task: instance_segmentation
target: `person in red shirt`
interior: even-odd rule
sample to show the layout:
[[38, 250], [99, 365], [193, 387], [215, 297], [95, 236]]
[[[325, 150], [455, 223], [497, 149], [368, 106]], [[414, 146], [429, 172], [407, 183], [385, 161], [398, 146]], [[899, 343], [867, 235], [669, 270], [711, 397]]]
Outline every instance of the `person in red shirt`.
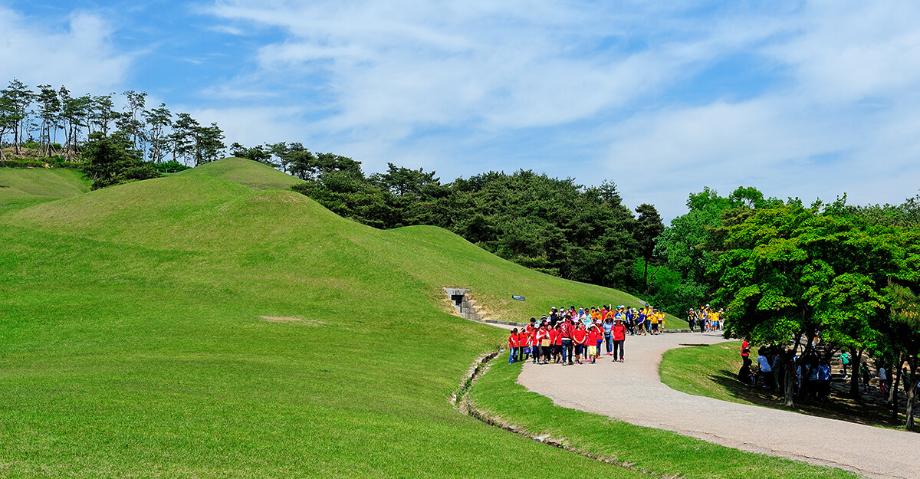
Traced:
[[587, 346], [587, 350], [588, 350], [586, 359], [589, 358], [592, 364], [596, 363], [597, 351], [597, 345], [599, 341], [598, 334], [598, 329], [596, 325], [592, 325], [588, 331]]
[[518, 332], [517, 328], [513, 328], [508, 338], [509, 357], [508, 362], [509, 364], [514, 363], [517, 359], [519, 347], [518, 346]]
[[534, 328], [529, 335], [529, 340], [531, 344], [531, 355], [533, 363], [535, 364], [539, 362], [540, 351], [539, 344], [539, 340], [541, 336], [539, 333], [539, 329]]
[[577, 363], [581, 365], [581, 357], [587, 353], [586, 349], [587, 333], [583, 323], [579, 323], [575, 330], [572, 333], [572, 340], [575, 345], [575, 358]]
[[614, 325], [611, 330], [611, 334], [613, 339], [613, 362], [623, 362], [625, 338], [626, 336], [626, 327], [624, 324], [621, 316], [617, 316]]
[[521, 361], [526, 361], [530, 354], [529, 334], [528, 334], [523, 327], [518, 334], [517, 342], [519, 350], [519, 357]]
[[750, 345], [748, 339], [744, 338], [741, 345], [741, 352], [740, 352], [743, 364], [742, 370], [749, 369], [752, 363], [750, 357]]
[[567, 363], [571, 366], [573, 363], [573, 348], [572, 335], [573, 327], [571, 317], [570, 315], [566, 315], [561, 327], [562, 358], [563, 365]]

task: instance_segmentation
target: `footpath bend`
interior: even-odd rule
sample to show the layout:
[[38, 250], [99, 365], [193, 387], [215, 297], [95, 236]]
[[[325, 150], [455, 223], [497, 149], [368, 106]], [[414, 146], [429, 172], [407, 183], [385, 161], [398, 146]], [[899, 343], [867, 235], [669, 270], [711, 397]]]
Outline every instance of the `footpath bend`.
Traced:
[[867, 477], [904, 478], [920, 478], [920, 434], [881, 428], [764, 407], [740, 404], [687, 394], [671, 389], [660, 381], [658, 370], [662, 355], [666, 350], [687, 345], [714, 344], [725, 340], [716, 334], [668, 333], [655, 336], [627, 337], [625, 363], [614, 363], [605, 355], [595, 365], [567, 366], [526, 364], [517, 381], [530, 390], [551, 398], [558, 405], [601, 414], [633, 424], [668, 430], [734, 448], [847, 469]]

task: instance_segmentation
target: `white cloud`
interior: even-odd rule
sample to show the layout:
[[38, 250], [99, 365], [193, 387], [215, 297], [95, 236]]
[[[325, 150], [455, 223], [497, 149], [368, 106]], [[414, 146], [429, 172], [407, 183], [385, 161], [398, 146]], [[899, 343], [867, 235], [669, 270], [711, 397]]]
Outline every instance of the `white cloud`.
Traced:
[[304, 136], [301, 123], [302, 109], [298, 107], [237, 107], [197, 108], [192, 105], [180, 105], [173, 111], [180, 111], [187, 112], [202, 124], [216, 123], [224, 130], [227, 142], [237, 141], [246, 145], [284, 141], [292, 141]]
[[592, 4], [518, 1], [488, 2], [271, 2], [234, 1], [217, 3], [211, 12], [218, 17], [283, 29], [288, 35], [285, 40], [265, 45], [259, 50], [258, 61], [267, 76], [285, 68], [324, 74], [338, 103], [338, 113], [323, 124], [333, 130], [405, 124], [410, 132], [415, 128], [475, 122], [478, 127], [494, 130], [557, 125], [589, 117], [605, 109], [627, 104], [692, 72], [696, 64], [728, 50], [737, 49], [772, 32], [772, 24], [739, 30], [715, 28], [720, 34], [706, 36], [706, 42], [684, 43], [670, 25], [657, 27], [679, 37], [634, 53], [602, 44], [626, 33], [630, 16]]
[[111, 25], [98, 16], [87, 13], [75, 13], [70, 16], [66, 29], [61, 31], [43, 26], [42, 22], [21, 15], [0, 5], [0, 78], [6, 81], [15, 77], [33, 86], [40, 83], [59, 85], [63, 84], [76, 93], [97, 93], [112, 89], [121, 85], [132, 62], [132, 56], [118, 52], [113, 46]]
[[654, 187], [624, 183], [624, 195], [635, 202], [648, 201], [658, 204], [668, 218], [680, 213], [685, 194], [710, 184], [725, 193], [741, 184], [757, 186], [774, 196], [832, 199], [845, 192], [855, 202], [898, 202], [915, 193], [920, 182], [920, 114], [920, 94], [920, 36], [915, 26], [920, 23], [920, 10], [913, 4], [902, 3], [898, 9], [879, 2], [842, 6], [834, 2], [809, 6], [788, 21], [796, 32], [765, 45], [760, 52], [787, 72], [792, 79], [752, 98], [734, 102], [716, 101], [698, 106], [672, 105], [655, 111], [637, 113], [611, 127], [604, 164], [607, 173], [638, 173], [640, 177], [652, 179]]
[[[906, 2], [806, 2], [802, 4], [774, 4], [759, 10], [749, 5], [722, 6], [715, 14], [666, 4], [544, 1], [384, 2], [270, 1], [227, 0], [216, 3], [208, 12], [235, 25], [250, 24], [283, 32], [283, 39], [263, 44], [256, 53], [258, 71], [233, 88], [245, 92], [280, 77], [311, 86], [305, 101], [322, 102], [323, 113], [300, 119], [301, 139], [352, 155], [377, 169], [387, 160], [453, 172], [458, 160], [495, 169], [540, 166], [545, 172], [591, 184], [608, 175], [618, 181], [629, 203], [654, 202], [668, 218], [680, 213], [687, 194], [709, 184], [725, 192], [740, 184], [755, 185], [774, 195], [831, 198], [844, 191], [857, 201], [896, 201], [912, 194], [920, 180], [916, 159], [920, 151], [920, 93], [920, 5]], [[747, 89], [732, 76], [751, 72], [731, 71], [732, 58], [739, 55], [756, 64], [752, 87]], [[696, 76], [723, 61], [729, 70]], [[284, 94], [297, 97], [296, 88]]]

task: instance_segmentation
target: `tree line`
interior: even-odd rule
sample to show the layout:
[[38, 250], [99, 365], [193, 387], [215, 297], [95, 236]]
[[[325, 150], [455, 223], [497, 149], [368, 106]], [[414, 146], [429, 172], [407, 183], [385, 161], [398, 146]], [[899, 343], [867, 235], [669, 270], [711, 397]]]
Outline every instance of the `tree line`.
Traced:
[[568, 279], [639, 291], [644, 288], [642, 274], [634, 274], [636, 258], [652, 255], [655, 238], [663, 229], [661, 217], [653, 205], [643, 204], [633, 211], [624, 204], [615, 184], [609, 181], [593, 187], [585, 187], [570, 179], [556, 179], [527, 170], [508, 173], [494, 171], [443, 183], [435, 172], [388, 164], [385, 172], [366, 175], [359, 161], [331, 153], [314, 153], [298, 142], [246, 147], [236, 143], [230, 147], [232, 155], [271, 164], [306, 181], [294, 188], [338, 214], [377, 228], [391, 228], [413, 225], [431, 225], [443, 227], [502, 257], [531, 268]]
[[[726, 329], [730, 336], [750, 339], [755, 344], [789, 347], [790, 342], [802, 348], [802, 357], [821, 354], [827, 360], [838, 351], [850, 352], [854, 372], [869, 357], [896, 375], [889, 399], [893, 418], [898, 413], [898, 383], [903, 380], [908, 396], [905, 412], [908, 429], [913, 427], [920, 340], [920, 195], [897, 205], [854, 206], [847, 204], [845, 196], [831, 203], [804, 204], [801, 200], [768, 198], [755, 188], [741, 188], [724, 197], [709, 189], [689, 197], [687, 214], [674, 219], [658, 240], [656, 250], [662, 269], [676, 277], [680, 284], [655, 293], [690, 297], [685, 307], [701, 304], [706, 298], [725, 309]], [[859, 374], [853, 374], [849, 394], [859, 398]], [[791, 386], [795, 368], [787, 363], [782, 372]], [[788, 386], [783, 397], [790, 406], [796, 399]], [[903, 363], [908, 365], [906, 377], [901, 378]]]
[[[27, 164], [52, 161], [57, 163], [88, 164], [93, 160], [92, 154], [103, 152], [107, 155], [99, 158], [111, 160], [118, 149], [119, 162], [109, 161], [108, 171], [119, 165], [135, 172], [145, 171], [149, 172], [168, 171], [187, 165], [195, 166], [220, 159], [225, 151], [223, 130], [215, 123], [204, 125], [187, 113], [174, 114], [164, 103], [147, 107], [147, 93], [129, 90], [120, 97], [114, 95], [75, 95], [65, 86], [55, 88], [45, 83], [33, 89], [14, 78], [0, 92], [0, 162]], [[101, 147], [93, 142], [107, 142]]]

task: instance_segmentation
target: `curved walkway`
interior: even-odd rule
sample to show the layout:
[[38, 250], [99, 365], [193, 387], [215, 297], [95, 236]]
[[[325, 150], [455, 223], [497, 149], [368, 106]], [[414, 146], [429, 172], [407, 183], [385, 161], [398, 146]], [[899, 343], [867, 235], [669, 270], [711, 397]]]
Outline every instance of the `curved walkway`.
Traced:
[[731, 447], [848, 469], [870, 477], [920, 478], [920, 434], [885, 429], [769, 408], [734, 403], [688, 394], [671, 389], [659, 381], [658, 366], [664, 351], [686, 344], [713, 344], [724, 340], [714, 334], [670, 333], [657, 336], [628, 337], [626, 343], [626, 363], [614, 363], [605, 355], [598, 364], [570, 367], [526, 364], [517, 382], [533, 391], [549, 397], [558, 405], [597, 413], [638, 425], [664, 429]]

